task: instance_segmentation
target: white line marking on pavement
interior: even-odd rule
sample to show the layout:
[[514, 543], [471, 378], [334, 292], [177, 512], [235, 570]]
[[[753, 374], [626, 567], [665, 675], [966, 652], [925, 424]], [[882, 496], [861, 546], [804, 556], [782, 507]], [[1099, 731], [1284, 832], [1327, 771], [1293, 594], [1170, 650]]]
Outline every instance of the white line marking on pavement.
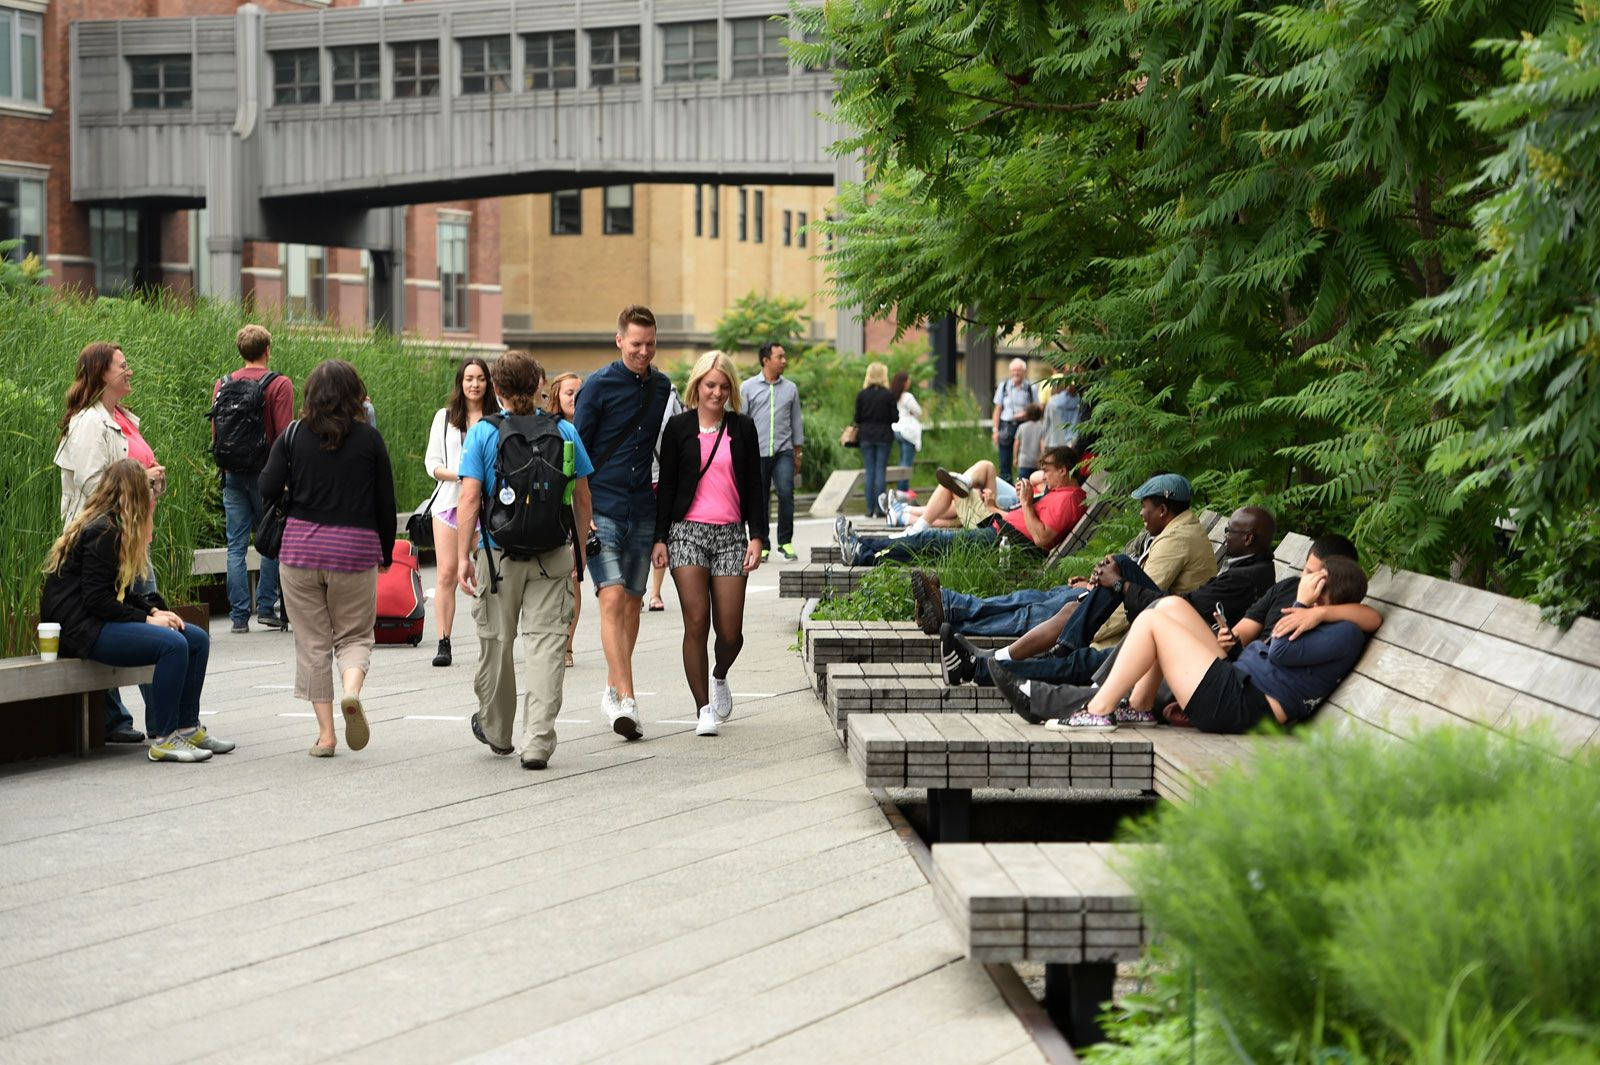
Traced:
[[316, 714], [307, 712], [287, 712], [278, 714], [275, 716], [289, 718], [314, 718]]
[[410, 720], [445, 721], [463, 721], [467, 719], [465, 715], [458, 716], [444, 715], [405, 715], [405, 719]]
[[587, 724], [592, 723], [590, 719], [558, 718], [555, 723], [559, 725], [568, 724]]

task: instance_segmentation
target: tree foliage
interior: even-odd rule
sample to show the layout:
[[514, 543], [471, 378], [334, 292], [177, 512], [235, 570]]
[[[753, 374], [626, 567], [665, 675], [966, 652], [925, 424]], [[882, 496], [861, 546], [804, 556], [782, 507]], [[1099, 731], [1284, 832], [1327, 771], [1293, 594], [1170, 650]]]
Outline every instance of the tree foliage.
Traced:
[[[866, 180], [844, 192], [829, 259], [840, 292], [874, 314], [896, 310], [902, 323], [964, 306], [980, 323], [1026, 336], [1058, 363], [1093, 366], [1100, 462], [1117, 482], [1172, 468], [1215, 485], [1212, 505], [1264, 501], [1288, 528], [1351, 530], [1368, 557], [1434, 572], [1461, 571], [1525, 590], [1551, 550], [1553, 519], [1588, 500], [1600, 442], [1600, 344], [1593, 291], [1600, 255], [1595, 219], [1600, 57], [1592, 11], [1545, 0], [929, 0], [835, 0], [802, 16], [821, 37], [805, 58], [839, 63], [838, 116], [856, 133], [839, 147], [864, 157]], [[1519, 522], [1529, 562], [1507, 565], [1496, 522]]]
[[801, 316], [806, 306], [805, 299], [767, 296], [753, 291], [735, 301], [714, 328], [714, 340], [720, 350], [733, 353], [746, 346], [753, 348], [769, 343], [777, 343], [793, 349], [806, 330]]

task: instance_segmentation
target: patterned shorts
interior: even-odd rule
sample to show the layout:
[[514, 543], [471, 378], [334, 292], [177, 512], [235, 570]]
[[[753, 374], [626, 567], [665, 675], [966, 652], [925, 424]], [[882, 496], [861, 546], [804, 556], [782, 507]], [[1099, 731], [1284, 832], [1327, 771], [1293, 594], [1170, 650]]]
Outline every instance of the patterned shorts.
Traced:
[[743, 562], [749, 541], [745, 536], [743, 524], [708, 524], [696, 522], [678, 521], [671, 524], [668, 543], [669, 566], [674, 569], [683, 566], [708, 568], [714, 577], [744, 576]]

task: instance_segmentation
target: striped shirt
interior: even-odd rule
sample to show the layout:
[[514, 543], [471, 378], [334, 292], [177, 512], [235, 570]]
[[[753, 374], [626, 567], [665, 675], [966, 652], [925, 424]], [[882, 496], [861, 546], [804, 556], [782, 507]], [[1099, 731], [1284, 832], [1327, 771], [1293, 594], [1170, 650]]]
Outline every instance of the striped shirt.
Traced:
[[290, 517], [286, 523], [279, 559], [280, 564], [300, 568], [352, 573], [364, 571], [382, 564], [382, 547], [375, 529], [320, 524]]

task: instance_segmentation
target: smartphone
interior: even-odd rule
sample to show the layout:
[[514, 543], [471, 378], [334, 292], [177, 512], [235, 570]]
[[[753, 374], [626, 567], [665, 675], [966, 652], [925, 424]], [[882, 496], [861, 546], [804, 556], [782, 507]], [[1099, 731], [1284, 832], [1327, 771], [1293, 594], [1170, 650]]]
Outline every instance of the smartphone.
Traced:
[[1230, 627], [1221, 602], [1216, 602], [1213, 613], [1219, 629]]

